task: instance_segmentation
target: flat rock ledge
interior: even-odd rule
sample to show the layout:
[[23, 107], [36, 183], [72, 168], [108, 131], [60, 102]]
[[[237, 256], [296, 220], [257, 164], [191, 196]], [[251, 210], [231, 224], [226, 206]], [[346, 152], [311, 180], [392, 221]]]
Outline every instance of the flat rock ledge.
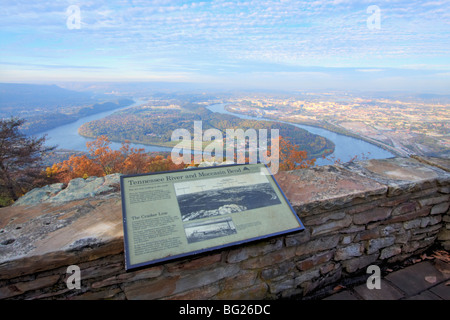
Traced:
[[12, 206], [33, 205], [41, 203], [60, 203], [94, 197], [110, 194], [115, 191], [118, 191], [120, 187], [120, 174], [116, 173], [103, 177], [90, 177], [86, 179], [78, 178], [71, 180], [66, 186], [62, 183], [58, 183], [45, 186], [41, 188], [35, 188], [16, 201]]

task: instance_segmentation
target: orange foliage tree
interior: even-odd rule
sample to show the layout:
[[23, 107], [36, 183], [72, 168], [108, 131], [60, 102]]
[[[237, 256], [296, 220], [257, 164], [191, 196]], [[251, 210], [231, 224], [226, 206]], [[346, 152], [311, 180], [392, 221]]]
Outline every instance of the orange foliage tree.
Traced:
[[[110, 142], [107, 136], [103, 135], [94, 140], [86, 143], [91, 158], [96, 164], [100, 166], [105, 176], [113, 173], [122, 172], [123, 164], [127, 155], [128, 154], [121, 151], [113, 150], [110, 147]], [[124, 143], [127, 144], [127, 142]]]
[[170, 156], [166, 158], [159, 155], [153, 157], [146, 153], [144, 149], [130, 148], [129, 143], [125, 141], [119, 151], [110, 149], [110, 140], [105, 136], [99, 136], [96, 140], [86, 143], [89, 150], [88, 155], [77, 156], [73, 155], [67, 160], [60, 163], [56, 163], [46, 169], [47, 176], [53, 178], [57, 181], [66, 183], [72, 179], [81, 177], [86, 178], [92, 176], [103, 176], [114, 173], [135, 174], [150, 172], [167, 171], [185, 168], [184, 164], [177, 165], [172, 162]]
[[311, 167], [315, 165], [316, 159], [308, 159], [307, 151], [298, 150], [298, 146], [292, 143], [288, 140], [280, 136], [279, 143], [279, 150], [280, 148], [279, 157], [279, 171], [285, 171]]
[[[314, 167], [316, 159], [308, 159], [307, 151], [299, 150], [299, 146], [290, 142], [289, 140], [279, 135], [278, 145], [279, 153], [279, 170], [282, 171], [294, 170], [302, 168]], [[243, 163], [247, 164], [251, 162], [249, 156], [248, 152], [245, 150], [234, 150], [238, 152], [233, 153], [234, 158], [230, 160], [234, 163]], [[194, 162], [194, 158], [195, 157], [191, 156], [191, 163], [186, 166], [189, 167], [197, 167], [199, 164]], [[268, 150], [267, 158], [269, 159], [272, 157], [273, 145]], [[226, 161], [230, 159], [224, 159]], [[252, 159], [253, 162], [256, 159]]]

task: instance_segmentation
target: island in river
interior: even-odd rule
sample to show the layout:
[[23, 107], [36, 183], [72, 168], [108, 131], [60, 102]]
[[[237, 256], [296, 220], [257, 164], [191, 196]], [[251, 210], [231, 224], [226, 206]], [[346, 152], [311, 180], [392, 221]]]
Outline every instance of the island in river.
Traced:
[[249, 129], [267, 129], [269, 138], [272, 129], [279, 129], [279, 135], [297, 145], [300, 149], [308, 152], [308, 158], [319, 158], [333, 153], [335, 146], [333, 142], [325, 138], [289, 124], [270, 121], [243, 119], [236, 116], [212, 112], [203, 105], [191, 103], [180, 105], [167, 103], [156, 105], [147, 105], [130, 108], [117, 112], [107, 117], [85, 123], [79, 128], [79, 134], [86, 137], [94, 138], [104, 134], [112, 141], [123, 141], [127, 140], [133, 143], [173, 147], [180, 142], [171, 140], [172, 132], [177, 129], [187, 129], [193, 136], [194, 130], [193, 125], [195, 121], [201, 121], [203, 131], [213, 128], [220, 130], [225, 138], [226, 129], [241, 129], [245, 131]]

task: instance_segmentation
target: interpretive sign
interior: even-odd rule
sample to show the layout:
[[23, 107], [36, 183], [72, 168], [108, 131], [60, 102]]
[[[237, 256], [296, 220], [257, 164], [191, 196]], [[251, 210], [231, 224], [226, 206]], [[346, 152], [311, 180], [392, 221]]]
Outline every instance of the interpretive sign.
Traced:
[[121, 176], [121, 186], [126, 269], [131, 269], [202, 252], [304, 229], [303, 225], [295, 213], [265, 164], [244, 164], [242, 165], [231, 165], [147, 174]]

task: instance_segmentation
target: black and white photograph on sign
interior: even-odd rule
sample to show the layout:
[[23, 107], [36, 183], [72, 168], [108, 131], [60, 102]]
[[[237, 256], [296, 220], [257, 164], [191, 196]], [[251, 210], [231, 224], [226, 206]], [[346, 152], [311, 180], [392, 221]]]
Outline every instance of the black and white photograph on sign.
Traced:
[[217, 216], [221, 216], [238, 212], [281, 204], [281, 202], [266, 176], [259, 173], [250, 174], [220, 178], [214, 178], [197, 181], [193, 181], [186, 183], [175, 183], [174, 186], [183, 222]]
[[184, 225], [186, 235], [188, 243], [191, 243], [208, 240], [215, 238], [226, 236], [237, 233], [236, 228], [231, 218], [232, 217], [223, 217], [225, 218], [212, 219], [196, 222], [189, 223]]

